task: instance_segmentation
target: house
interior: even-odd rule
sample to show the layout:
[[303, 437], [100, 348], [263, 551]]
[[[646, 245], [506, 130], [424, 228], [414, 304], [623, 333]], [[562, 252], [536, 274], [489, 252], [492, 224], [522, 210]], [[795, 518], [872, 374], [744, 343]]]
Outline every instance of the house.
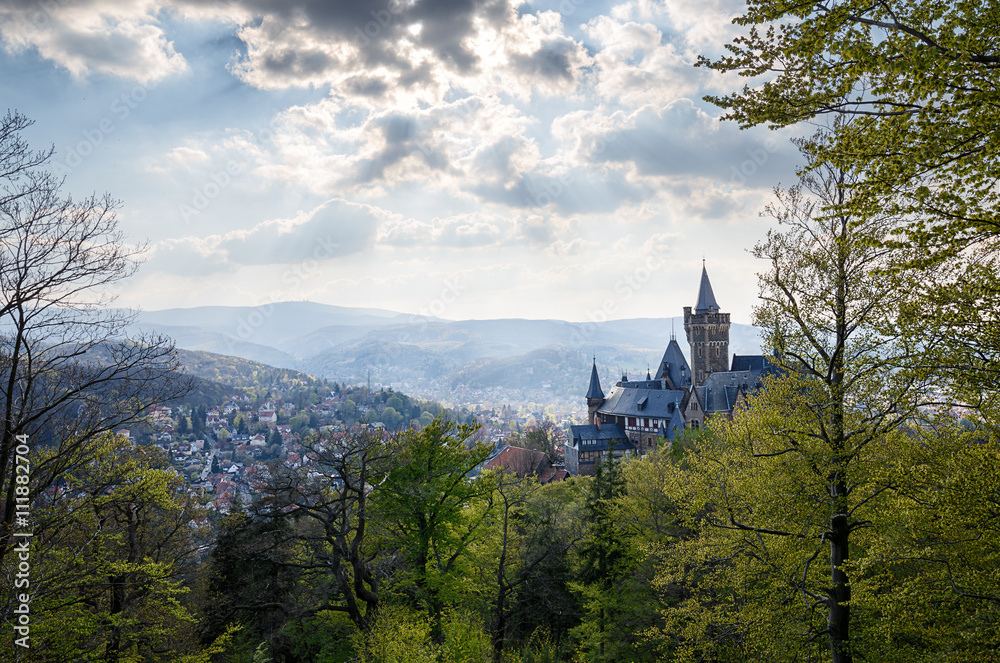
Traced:
[[483, 470], [500, 469], [520, 477], [534, 476], [542, 483], [552, 482], [558, 475], [560, 480], [566, 478], [565, 471], [561, 474], [554, 468], [547, 455], [543, 452], [506, 444], [484, 464]]
[[571, 426], [571, 435], [564, 447], [564, 454], [567, 472], [573, 476], [594, 475], [597, 464], [610, 456], [619, 457], [636, 453], [636, 446], [629, 438], [619, 423], [604, 424], [598, 420], [596, 424], [578, 425]]

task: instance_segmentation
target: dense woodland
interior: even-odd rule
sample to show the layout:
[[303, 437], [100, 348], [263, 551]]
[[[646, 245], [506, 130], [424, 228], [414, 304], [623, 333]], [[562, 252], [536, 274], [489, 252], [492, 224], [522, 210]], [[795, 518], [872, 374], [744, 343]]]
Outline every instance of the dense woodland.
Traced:
[[[141, 248], [128, 246], [116, 226], [117, 202], [108, 196], [71, 200], [45, 168], [52, 151], [32, 151], [20, 137], [31, 121], [11, 111], [0, 124], [0, 410], [0, 562], [1, 660], [246, 662], [421, 661], [996, 661], [1000, 615], [1000, 374], [998, 243], [999, 9], [989, 3], [750, 2], [727, 57], [701, 65], [753, 77], [745, 89], [713, 99], [742, 125], [801, 126], [802, 178], [791, 188], [778, 190], [766, 212], [777, 227], [753, 249], [762, 266], [756, 319], [781, 368], [733, 415], [641, 458], [606, 459], [594, 476], [547, 485], [509, 473], [479, 470], [490, 451], [474, 427], [438, 416], [393, 435], [361, 428], [306, 436], [311, 464], [276, 461], [255, 477], [257, 497], [224, 517], [210, 513], [159, 452], [108, 433], [143, 419], [149, 407], [191, 394], [169, 338], [128, 336], [129, 314], [110, 308], [112, 285], [134, 273]], [[30, 513], [30, 551], [19, 546], [25, 512]], [[30, 650], [15, 643], [30, 628]]]

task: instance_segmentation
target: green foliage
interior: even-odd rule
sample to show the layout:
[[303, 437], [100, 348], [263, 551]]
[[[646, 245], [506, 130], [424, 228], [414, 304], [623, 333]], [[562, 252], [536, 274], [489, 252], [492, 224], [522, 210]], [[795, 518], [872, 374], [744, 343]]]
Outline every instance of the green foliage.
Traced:
[[386, 606], [380, 613], [372, 627], [367, 632], [358, 632], [354, 637], [354, 646], [358, 656], [356, 660], [360, 663], [438, 663], [441, 648], [431, 639], [431, 626], [418, 612], [397, 606]]
[[868, 173], [864, 188], [867, 194], [854, 200], [859, 209], [883, 210], [887, 203], [892, 214], [914, 213], [915, 230], [934, 228], [935, 242], [968, 241], [984, 231], [993, 234], [1000, 223], [995, 213], [1000, 194], [994, 184], [1000, 153], [992, 135], [1000, 117], [997, 93], [1000, 71], [996, 64], [995, 28], [1000, 20], [1000, 10], [995, 4], [979, 2], [938, 3], [914, 0], [877, 4], [851, 0], [833, 6], [819, 2], [796, 4], [759, 0], [748, 5], [746, 14], [734, 21], [748, 30], [729, 45], [730, 55], [708, 64], [718, 70], [755, 75], [776, 72], [765, 84], [747, 85], [737, 93], [712, 98], [744, 126], [763, 123], [784, 126], [831, 113], [856, 116], [831, 142], [814, 146], [821, 161]]
[[447, 602], [459, 593], [468, 547], [480, 536], [487, 510], [471, 508], [482, 503], [492, 491], [493, 483], [489, 477], [472, 478], [471, 474], [490, 454], [489, 444], [473, 441], [476, 428], [437, 418], [420, 432], [404, 431], [398, 438], [397, 466], [391, 471], [380, 490], [379, 505], [383, 515], [396, 531], [399, 547], [409, 559], [416, 599], [427, 609], [436, 642], [442, 642], [441, 622]]
[[307, 619], [289, 621], [276, 637], [275, 656], [278, 660], [288, 660], [309, 661], [313, 663], [346, 663], [355, 659], [356, 654], [353, 644], [357, 629], [345, 614], [326, 611]]
[[280, 545], [286, 534], [286, 524], [279, 521], [256, 519], [239, 511], [220, 520], [216, 526], [216, 543], [207, 564], [208, 583], [207, 604], [204, 609], [204, 631], [209, 638], [224, 632], [233, 623], [243, 624], [245, 636], [253, 641], [268, 640], [281, 629], [293, 608], [291, 596], [295, 582], [295, 572], [284, 563], [290, 559], [291, 553]]
[[736, 22], [747, 30], [727, 46], [729, 54], [713, 62], [703, 58], [701, 64], [758, 78], [738, 92], [710, 98], [744, 126], [762, 124], [785, 126], [831, 114], [838, 118], [829, 139], [808, 146], [814, 165], [832, 166], [856, 174], [848, 200], [837, 203], [845, 215], [868, 219], [885, 213], [905, 224], [890, 234], [868, 237], [868, 242], [918, 248], [909, 269], [936, 268], [907, 291], [912, 297], [899, 316], [933, 351], [924, 350], [923, 365], [934, 370], [956, 400], [981, 410], [984, 420], [996, 430], [1000, 407], [996, 384], [1000, 378], [1000, 226], [998, 172], [1000, 168], [1000, 143], [994, 137], [1000, 116], [1000, 69], [997, 65], [996, 27], [1000, 21], [1000, 9], [995, 2], [968, 1], [948, 3], [913, 0], [870, 3], [859, 0], [802, 3], [756, 0]]
[[[50, 491], [32, 512], [37, 526], [32, 548], [31, 661], [167, 661], [195, 655], [198, 649], [190, 634], [195, 615], [185, 603], [194, 563], [193, 552], [198, 548], [200, 509], [183, 493], [181, 483], [158, 448], [132, 448], [127, 439], [100, 437], [85, 447], [87, 457], [63, 477], [65, 489]], [[44, 463], [56, 452], [38, 450], [35, 462]], [[213, 645], [217, 649], [227, 641], [224, 637]]]

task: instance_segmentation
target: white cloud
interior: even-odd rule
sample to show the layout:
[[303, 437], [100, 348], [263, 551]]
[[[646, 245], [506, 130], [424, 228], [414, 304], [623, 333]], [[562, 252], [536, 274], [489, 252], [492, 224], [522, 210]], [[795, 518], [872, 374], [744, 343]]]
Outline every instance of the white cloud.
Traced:
[[376, 207], [335, 199], [290, 218], [269, 220], [248, 228], [202, 238], [186, 237], [163, 241], [155, 245], [149, 262], [152, 269], [174, 274], [203, 275], [223, 271], [233, 271], [245, 266], [290, 264], [308, 261], [320, 263], [365, 251], [373, 246], [379, 226], [398, 217]]
[[58, 2], [7, 4], [0, 9], [0, 30], [8, 50], [17, 51], [33, 48], [43, 57], [70, 71], [74, 76], [83, 77], [96, 73], [134, 80], [148, 84], [187, 70], [188, 66], [183, 56], [175, 51], [173, 43], [168, 40], [155, 15], [158, 8], [155, 2], [139, 0], [112, 4], [91, 0], [86, 2], [62, 3]]
[[597, 74], [595, 89], [601, 99], [633, 107], [649, 103], [659, 104], [675, 99], [689, 96], [698, 90], [700, 81], [706, 75], [693, 68], [694, 61], [691, 56], [679, 52], [673, 43], [663, 41], [663, 33], [654, 24], [617, 21], [607, 15], [592, 20], [587, 27], [587, 33], [600, 44], [601, 48], [594, 57]]

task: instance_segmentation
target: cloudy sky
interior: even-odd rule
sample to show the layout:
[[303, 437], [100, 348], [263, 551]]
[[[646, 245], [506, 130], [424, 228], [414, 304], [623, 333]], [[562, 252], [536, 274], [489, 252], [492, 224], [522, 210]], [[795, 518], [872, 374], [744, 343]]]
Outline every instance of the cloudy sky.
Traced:
[[732, 0], [632, 0], [624, 2], [485, 0], [5, 0], [0, 7], [0, 99], [36, 121], [26, 137], [37, 147], [55, 145], [54, 169], [65, 175], [67, 193], [109, 192], [122, 200], [121, 227], [130, 237], [150, 244], [143, 268], [120, 292], [121, 303], [150, 309], [202, 305], [255, 305], [290, 300], [383, 308], [455, 319], [511, 317], [586, 320], [677, 315], [695, 300], [703, 255], [721, 306], [746, 323], [757, 292], [755, 273], [762, 268], [747, 252], [770, 225], [758, 216], [774, 185], [792, 183], [797, 156], [785, 133], [739, 129], [701, 96], [735, 89], [745, 81], [692, 66], [699, 55], [718, 55], [737, 29], [730, 21], [743, 4]]

